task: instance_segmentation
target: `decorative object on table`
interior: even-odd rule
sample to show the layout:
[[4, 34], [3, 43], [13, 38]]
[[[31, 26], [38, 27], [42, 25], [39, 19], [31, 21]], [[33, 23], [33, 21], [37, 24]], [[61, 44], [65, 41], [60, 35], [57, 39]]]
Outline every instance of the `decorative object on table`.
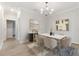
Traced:
[[52, 35], [52, 32], [50, 32], [50, 35]]
[[52, 33], [52, 27], [50, 30], [50, 35], [54, 35], [53, 31]]
[[61, 20], [56, 20], [56, 30], [59, 31], [69, 31], [69, 19], [65, 19]]

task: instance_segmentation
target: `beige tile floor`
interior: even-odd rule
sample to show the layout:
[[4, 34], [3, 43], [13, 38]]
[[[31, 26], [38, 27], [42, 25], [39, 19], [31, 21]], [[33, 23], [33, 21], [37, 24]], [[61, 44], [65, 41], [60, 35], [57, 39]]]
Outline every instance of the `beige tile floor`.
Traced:
[[0, 56], [43, 56], [47, 54], [48, 52], [49, 51], [45, 49], [37, 46], [36, 47], [35, 43], [32, 43], [20, 44], [15, 40], [17, 39], [9, 39], [5, 41], [3, 46], [5, 47], [1, 49], [3, 50], [0, 50]]

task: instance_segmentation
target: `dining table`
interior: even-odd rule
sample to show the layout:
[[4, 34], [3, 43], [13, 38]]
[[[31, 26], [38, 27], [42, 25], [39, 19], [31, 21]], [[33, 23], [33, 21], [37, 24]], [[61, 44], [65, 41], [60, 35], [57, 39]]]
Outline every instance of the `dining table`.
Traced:
[[39, 34], [39, 35], [50, 38], [51, 39], [55, 39], [57, 41], [57, 45], [59, 48], [61, 44], [60, 44], [62, 39], [63, 39], [68, 36], [64, 35], [57, 34], [51, 35], [47, 33], [43, 33], [45, 34]]

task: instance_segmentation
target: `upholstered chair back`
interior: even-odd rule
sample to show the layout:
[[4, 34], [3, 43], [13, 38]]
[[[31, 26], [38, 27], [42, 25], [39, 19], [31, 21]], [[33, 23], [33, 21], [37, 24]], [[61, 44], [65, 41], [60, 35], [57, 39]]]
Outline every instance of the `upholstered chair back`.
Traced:
[[71, 42], [70, 38], [66, 37], [65, 38], [61, 40], [61, 47], [66, 48], [66, 47], [70, 47], [71, 43]]

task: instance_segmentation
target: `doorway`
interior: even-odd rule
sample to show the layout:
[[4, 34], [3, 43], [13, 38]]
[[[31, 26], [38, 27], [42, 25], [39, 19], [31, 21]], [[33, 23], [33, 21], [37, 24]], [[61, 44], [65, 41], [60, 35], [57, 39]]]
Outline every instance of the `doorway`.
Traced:
[[13, 20], [7, 20], [6, 25], [7, 23], [7, 39], [15, 39], [15, 35], [16, 37], [15, 32], [15, 21]]

